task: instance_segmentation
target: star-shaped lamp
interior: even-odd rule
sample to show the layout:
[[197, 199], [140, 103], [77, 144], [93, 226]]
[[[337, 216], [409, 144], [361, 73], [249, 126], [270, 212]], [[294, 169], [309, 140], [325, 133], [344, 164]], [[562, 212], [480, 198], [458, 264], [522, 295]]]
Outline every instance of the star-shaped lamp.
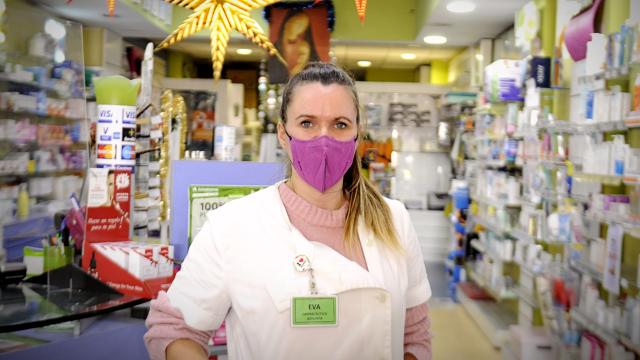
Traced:
[[213, 65], [214, 79], [220, 78], [230, 32], [232, 30], [236, 30], [252, 41], [266, 50], [269, 54], [277, 57], [284, 62], [282, 57], [255, 20], [248, 14], [252, 10], [278, 2], [279, 0], [164, 0], [170, 3], [187, 8], [194, 11], [177, 29], [158, 45], [157, 50], [166, 48], [206, 28], [210, 30], [211, 53]]

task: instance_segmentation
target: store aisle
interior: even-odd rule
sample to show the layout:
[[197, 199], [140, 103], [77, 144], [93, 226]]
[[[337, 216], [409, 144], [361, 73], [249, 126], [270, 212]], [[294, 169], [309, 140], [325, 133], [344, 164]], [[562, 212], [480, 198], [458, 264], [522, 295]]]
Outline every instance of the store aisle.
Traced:
[[432, 297], [429, 302], [432, 324], [433, 344], [433, 359], [442, 360], [454, 360], [471, 358], [487, 360], [500, 359], [500, 352], [493, 347], [481, 330], [460, 304], [453, 302], [450, 298], [448, 292], [448, 275], [442, 262], [428, 262], [425, 263], [432, 291]]
[[473, 359], [494, 360], [500, 360], [500, 351], [493, 348], [493, 347], [477, 325], [460, 304], [434, 299], [437, 300], [430, 303], [431, 309], [432, 331], [433, 337], [432, 341], [433, 353], [432, 359], [443, 360]]

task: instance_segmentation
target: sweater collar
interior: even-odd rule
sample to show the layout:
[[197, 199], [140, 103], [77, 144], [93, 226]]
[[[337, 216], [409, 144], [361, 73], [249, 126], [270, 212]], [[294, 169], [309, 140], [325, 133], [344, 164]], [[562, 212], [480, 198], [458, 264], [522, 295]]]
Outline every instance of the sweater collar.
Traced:
[[343, 204], [338, 210], [331, 210], [320, 208], [312, 204], [300, 196], [285, 183], [280, 183], [278, 187], [278, 191], [283, 204], [290, 218], [300, 219], [312, 225], [328, 227], [344, 227], [347, 211], [348, 203]]

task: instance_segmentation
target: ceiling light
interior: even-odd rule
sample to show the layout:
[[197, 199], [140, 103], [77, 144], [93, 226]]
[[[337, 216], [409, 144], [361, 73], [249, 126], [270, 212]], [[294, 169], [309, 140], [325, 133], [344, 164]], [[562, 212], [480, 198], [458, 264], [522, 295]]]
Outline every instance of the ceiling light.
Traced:
[[240, 48], [236, 50], [236, 53], [240, 55], [249, 55], [253, 52], [252, 51], [251, 49], [244, 48]]
[[476, 7], [476, 4], [471, 1], [461, 0], [459, 1], [453, 1], [449, 2], [446, 6], [446, 8], [449, 12], [456, 13], [466, 13], [474, 11]]
[[58, 41], [65, 37], [66, 32], [65, 26], [61, 23], [57, 21], [52, 19], [47, 19], [44, 25], [44, 31], [49, 35], [55, 40]]
[[412, 53], [402, 53], [401, 56], [402, 59], [407, 60], [412, 60], [416, 59], [416, 54]]
[[424, 42], [428, 44], [435, 45], [439, 45], [444, 44], [447, 42], [447, 38], [445, 36], [439, 35], [428, 35], [423, 38]]
[[371, 65], [371, 61], [363, 60], [359, 60], [361, 61], [357, 61], [357, 65], [360, 67], [370, 67]]

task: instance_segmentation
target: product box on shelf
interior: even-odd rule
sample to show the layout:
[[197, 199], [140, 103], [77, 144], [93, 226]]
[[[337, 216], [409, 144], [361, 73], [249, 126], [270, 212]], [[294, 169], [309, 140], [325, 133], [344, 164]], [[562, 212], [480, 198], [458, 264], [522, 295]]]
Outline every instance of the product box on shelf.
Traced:
[[141, 243], [130, 241], [121, 241], [119, 242], [102, 242], [85, 244], [82, 263], [84, 268], [88, 273], [122, 293], [141, 297], [154, 298], [160, 290], [167, 290], [174, 277], [173, 246], [148, 243]]
[[523, 101], [524, 75], [526, 71], [525, 62], [517, 60], [506, 60], [502, 59], [494, 62], [485, 68], [485, 95], [490, 102], [509, 101]]

